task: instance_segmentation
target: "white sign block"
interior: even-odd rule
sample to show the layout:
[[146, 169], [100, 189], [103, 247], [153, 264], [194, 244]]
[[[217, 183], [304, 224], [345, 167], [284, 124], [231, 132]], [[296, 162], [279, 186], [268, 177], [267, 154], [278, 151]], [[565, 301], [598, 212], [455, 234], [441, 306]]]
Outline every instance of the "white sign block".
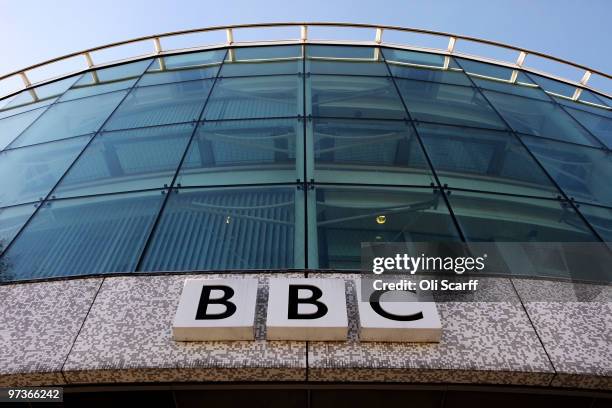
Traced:
[[346, 340], [348, 329], [348, 322], [344, 280], [338, 279], [270, 279], [269, 288], [269, 298], [267, 316], [267, 339], [272, 340], [340, 341]]
[[205, 341], [228, 340], [254, 340], [254, 327], [258, 281], [254, 279], [186, 279], [172, 327], [174, 339], [178, 341]]
[[[363, 341], [402, 342], [439, 342], [442, 334], [442, 327], [440, 317], [434, 302], [415, 301], [417, 295], [410, 292], [404, 292], [400, 295], [406, 298], [406, 301], [398, 301], [398, 292], [388, 292], [382, 295], [377, 305], [372, 305], [368, 300], [362, 301], [361, 283], [358, 279], [356, 283], [360, 326], [359, 338]], [[393, 296], [395, 301], [385, 301], [385, 297]]]

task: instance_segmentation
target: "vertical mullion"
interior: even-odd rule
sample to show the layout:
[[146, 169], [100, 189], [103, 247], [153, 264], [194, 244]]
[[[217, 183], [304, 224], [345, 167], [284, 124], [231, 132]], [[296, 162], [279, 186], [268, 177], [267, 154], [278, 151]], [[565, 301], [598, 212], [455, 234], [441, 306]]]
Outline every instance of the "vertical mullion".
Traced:
[[468, 241], [456, 217], [448, 199], [445, 188], [441, 183], [439, 178], [419, 133], [397, 84], [384, 55], [384, 53], [381, 53], [383, 61], [387, 70], [389, 77], [393, 84], [403, 106], [409, 122], [413, 130], [414, 135], [418, 142], [425, 158], [431, 171], [437, 186], [448, 210], [451, 218], [461, 239], [462, 243]]
[[[309, 176], [307, 173], [309, 156], [307, 155], [308, 145], [307, 140], [309, 139], [307, 134], [308, 128], [308, 121], [312, 119], [307, 117], [307, 101], [312, 98], [307, 98], [307, 92], [308, 88], [306, 82], [307, 75], [306, 68], [307, 44], [301, 44], [302, 52], [302, 113], [303, 129], [302, 133], [303, 137], [303, 179], [301, 184], [301, 188], [303, 193], [304, 211], [303, 225], [304, 231], [304, 266], [306, 270], [311, 266], [309, 262], [309, 252], [311, 249], [309, 245], [311, 231], [308, 227], [308, 206], [309, 184], [307, 178]], [[304, 277], [308, 277], [308, 272], [306, 272]]]
[[147, 67], [132, 86], [128, 88], [124, 96], [101, 124], [97, 131], [95, 131], [93, 135], [66, 169], [44, 198], [39, 204], [36, 209], [30, 216], [15, 235], [11, 241], [0, 254], [0, 258], [4, 257], [8, 250], [29, 224], [39, 211], [50, 198], [55, 190], [72, 168], [96, 138], [101, 134], [104, 127], [113, 115], [137, 85], [144, 74], [153, 63], [154, 59], [153, 58]]
[[[592, 137], [600, 144], [599, 148], [601, 149], [610, 150], [605, 143], [602, 142], [598, 136], [593, 133], [587, 128], [568, 111], [565, 106], [560, 103], [551, 95], [538, 85], [542, 90], [548, 97], [552, 103], [558, 107], [564, 112], [576, 123], [586, 132]], [[527, 72], [522, 72], [531, 80], [537, 84], [533, 79]]]
[[[514, 130], [497, 109], [490, 101], [480, 87], [476, 85], [471, 76], [466, 74], [474, 87], [508, 128], [510, 133], [516, 138], [534, 161], [540, 168], [559, 192], [563, 201], [567, 202], [581, 219], [596, 238], [601, 242], [605, 242], [593, 227], [582, 214], [579, 210], [574, 200], [569, 197], [561, 187], [548, 172], [543, 164], [536, 157], [518, 134]], [[461, 69], [464, 69], [456, 59], [455, 62]]]
[[222, 60], [218, 70], [215, 76], [211, 87], [206, 97], [203, 105], [196, 120], [193, 124], [193, 130], [191, 134], [175, 171], [171, 182], [167, 189], [161, 205], [150, 228], [138, 258], [134, 271], [139, 271], [141, 268], [146, 254], [151, 244], [153, 237], [159, 226], [160, 221], [170, 197], [174, 190], [176, 181], [198, 130], [205, 110], [211, 97], [225, 61], [227, 57], [228, 49], [226, 52]]

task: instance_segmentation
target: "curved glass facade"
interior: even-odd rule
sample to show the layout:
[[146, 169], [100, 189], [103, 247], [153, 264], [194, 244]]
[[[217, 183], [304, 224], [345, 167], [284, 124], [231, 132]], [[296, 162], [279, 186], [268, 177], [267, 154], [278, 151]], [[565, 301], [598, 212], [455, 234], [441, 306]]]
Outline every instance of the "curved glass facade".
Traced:
[[461, 58], [386, 48], [328, 45], [279, 45], [223, 49], [147, 59], [97, 70], [48, 84], [0, 101], [0, 280], [6, 281], [104, 273], [207, 270], [359, 269], [361, 242], [465, 241], [470, 242], [612, 242], [612, 101], [585, 90], [578, 102], [564, 96], [562, 83], [517, 70]]

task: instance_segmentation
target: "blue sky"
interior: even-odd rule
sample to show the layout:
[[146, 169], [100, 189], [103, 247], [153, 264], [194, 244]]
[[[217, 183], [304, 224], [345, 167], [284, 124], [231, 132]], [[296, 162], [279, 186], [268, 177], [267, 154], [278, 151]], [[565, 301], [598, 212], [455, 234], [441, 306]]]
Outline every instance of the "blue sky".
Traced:
[[67, 53], [112, 42], [150, 34], [215, 25], [261, 22], [288, 21], [338, 21], [407, 26], [450, 32], [494, 40], [540, 51], [577, 62], [607, 72], [612, 72], [612, 56], [610, 45], [612, 34], [612, 0], [369, 0], [310, 0], [306, 1], [270, 0], [230, 0], [226, 1], [188, 0], [161, 1], [153, 0], [109, 0], [105, 1], [61, 0], [0, 0], [0, 74]]

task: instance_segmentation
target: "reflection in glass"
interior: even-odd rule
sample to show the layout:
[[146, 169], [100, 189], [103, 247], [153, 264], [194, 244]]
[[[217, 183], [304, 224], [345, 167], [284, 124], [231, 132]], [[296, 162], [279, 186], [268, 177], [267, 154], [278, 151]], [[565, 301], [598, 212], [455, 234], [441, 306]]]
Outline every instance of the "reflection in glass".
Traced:
[[242, 47], [230, 49], [226, 56], [226, 61], [257, 60], [269, 60], [293, 58], [302, 58], [302, 46], [288, 45], [286, 46], [271, 46], [249, 47]]
[[382, 60], [382, 56], [378, 48], [366, 47], [361, 47], [313, 45], [306, 47], [306, 71], [313, 74], [334, 74], [355, 75], [388, 76], [388, 72], [387, 68]]
[[456, 67], [456, 64], [451, 59], [439, 54], [432, 54], [414, 51], [399, 50], [387, 48], [382, 49], [384, 57], [387, 62], [398, 62], [417, 66], [442, 68], [448, 66]]
[[306, 57], [309, 58], [338, 59], [363, 60], [375, 60], [379, 59], [378, 55], [380, 50], [378, 48], [370, 47], [345, 46], [327, 45], [308, 45], [306, 48]]
[[301, 79], [297, 76], [281, 76], [277, 77], [259, 76], [260, 77], [236, 78], [220, 78], [216, 82], [203, 116], [207, 120], [276, 117], [296, 116], [302, 113], [302, 86]]
[[133, 86], [141, 75], [150, 64], [152, 60], [144, 60], [108, 68], [100, 69], [85, 73], [60, 99], [60, 101], [65, 101], [120, 90], [127, 89]]
[[418, 124], [417, 128], [442, 185], [447, 183], [450, 187], [518, 194], [552, 197], [557, 197], [559, 192], [537, 163], [514, 135], [504, 131], [481, 130], [450, 126]]
[[63, 197], [160, 188], [170, 184], [194, 128], [193, 124], [183, 124], [131, 130], [99, 133], [52, 193], [58, 197]]
[[0, 280], [19, 280], [46, 277], [80, 275], [114, 272], [129, 272], [133, 271], [155, 216], [159, 210], [163, 196], [159, 191], [63, 200], [46, 202], [4, 255], [3, 260], [8, 266]]
[[148, 72], [156, 72], [166, 70], [172, 70], [184, 68], [199, 68], [210, 65], [214, 66], [220, 64], [226, 54], [226, 50], [220, 49], [221, 50], [216, 50], [184, 54], [160, 57], [155, 59], [147, 71]]
[[313, 125], [315, 170], [315, 180], [319, 182], [336, 182], [374, 184], [422, 185], [428, 186], [434, 181], [419, 143], [414, 134], [411, 124], [400, 121], [330, 119], [329, 119], [316, 118]]
[[612, 187], [610, 183], [612, 176], [612, 161], [609, 154], [603, 150], [561, 143], [525, 136], [521, 136], [528, 147], [542, 164], [546, 170], [556, 182], [569, 196], [581, 201], [591, 202], [612, 207]]
[[312, 75], [307, 83], [311, 88], [311, 101], [307, 106], [313, 116], [328, 117], [363, 118], [396, 119], [406, 119], [407, 115], [391, 78], [370, 77], [321, 75]]
[[[34, 212], [37, 207], [33, 204], [22, 205], [4, 208], [0, 208], [0, 254], [5, 250], [24, 224]], [[0, 274], [2, 269], [0, 266]]]
[[571, 108], [566, 108], [568, 112], [602, 142], [606, 146], [610, 149], [612, 149], [612, 117], [606, 117], [589, 113], [585, 111]]
[[602, 207], [584, 204], [580, 204], [578, 208], [580, 213], [585, 217], [602, 239], [608, 243], [608, 245], [612, 247], [612, 208]]
[[7, 146], [25, 130], [29, 126], [44, 112], [46, 108], [43, 108], [35, 110], [29, 111], [21, 114], [2, 119], [0, 119], [0, 150], [4, 149]]
[[90, 138], [90, 135], [67, 140], [0, 152], [0, 174], [6, 175], [0, 178], [0, 207], [35, 201], [45, 197], [72, 163]]
[[127, 129], [133, 128], [193, 121], [197, 121], [212, 85], [212, 79], [203, 81], [196, 81], [139, 88], [135, 88], [127, 97], [109, 120], [104, 129], [108, 130]]
[[295, 239], [295, 196], [303, 194], [293, 186], [284, 187], [227, 188], [221, 189], [182, 189], [171, 194], [143, 262], [141, 271], [256, 269], [283, 269], [295, 267], [294, 243]]
[[505, 125], [483, 97], [476, 89], [468, 87], [409, 80], [396, 79], [402, 97], [411, 115], [414, 120], [453, 124], [496, 129], [505, 129]]
[[484, 90], [486, 96], [515, 131], [535, 136], [539, 136], [586, 145], [599, 146], [600, 144], [560, 107], [551, 102], [547, 102]]
[[[302, 123], [294, 119], [272, 119], [270, 120], [242, 120], [206, 122], [200, 125], [191, 144], [177, 181], [182, 186], [195, 186], [284, 182], [294, 182], [302, 177], [303, 165], [296, 171], [296, 135], [302, 134]], [[302, 142], [300, 137], [300, 152]]]
[[316, 196], [316, 214], [319, 268], [346, 269], [360, 269], [361, 242], [407, 242], [460, 240], [442, 197], [431, 189], [382, 188], [378, 187], [317, 187], [315, 191], [308, 192]]
[[220, 73], [221, 77], [251, 76], [264, 75], [277, 75], [296, 74], [302, 71], [302, 59], [297, 60], [273, 62], [269, 62], [265, 60], [254, 62], [237, 61], [233, 62], [226, 61], [223, 66]]
[[548, 200], [505, 195], [499, 195], [458, 191], [453, 191], [449, 196], [450, 204], [468, 241], [481, 242], [589, 242], [598, 240], [585, 225], [569, 204], [554, 200]]
[[68, 102], [58, 103], [52, 106], [10, 145], [11, 148], [67, 138], [96, 132], [124, 97], [127, 91], [121, 91]]
[[[77, 75], [64, 79], [23, 91], [13, 97], [8, 99], [8, 102], [0, 101], [0, 112], [6, 109], [19, 107], [23, 111], [47, 105], [53, 102], [56, 98], [67, 90], [81, 75]], [[18, 109], [10, 109], [12, 112]]]
[[463, 69], [467, 73], [474, 76], [473, 80], [479, 77], [491, 80], [499, 80], [496, 82], [505, 83], [511, 83], [509, 82], [525, 85], [535, 85], [535, 83], [526, 75], [521, 71], [516, 70], [506, 67], [461, 58], [453, 57]]
[[472, 86], [471, 82], [463, 72], [457, 69], [453, 70], [445, 69], [439, 69], [416, 67], [409, 65], [400, 65], [396, 63], [389, 62], [389, 69], [394, 77], [417, 80], [443, 83], [467, 86]]

